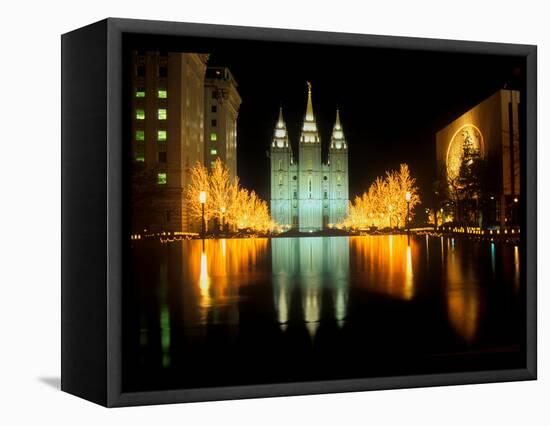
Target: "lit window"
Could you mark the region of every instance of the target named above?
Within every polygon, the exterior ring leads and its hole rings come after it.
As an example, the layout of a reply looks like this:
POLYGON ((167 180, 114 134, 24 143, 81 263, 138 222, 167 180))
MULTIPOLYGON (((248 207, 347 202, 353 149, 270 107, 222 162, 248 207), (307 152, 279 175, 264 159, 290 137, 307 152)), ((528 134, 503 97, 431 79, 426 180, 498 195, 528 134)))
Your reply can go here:
POLYGON ((217 141, 217 134, 216 132, 212 132, 210 135, 210 140, 213 141, 217 141))
POLYGON ((163 173, 158 173, 157 176, 157 184, 161 185, 165 185, 167 182, 167 175, 164 171, 163 173))
POLYGON ((144 109, 136 109, 136 119, 139 120, 144 120, 145 118, 145 113, 144 109))
POLYGON ((167 118, 167 110, 164 108, 160 108, 162 109, 158 109, 158 119, 161 120, 166 120, 167 118))
POLYGON ((167 131, 165 130, 158 130, 157 133, 157 140, 160 141, 166 141, 167 139, 167 131))
POLYGON ((141 88, 137 88, 139 89, 136 89, 135 97, 138 98, 145 98, 145 89, 141 88))
POLYGON ((210 152, 211 155, 217 155, 217 149, 211 149, 210 152))
POLYGON ((163 89, 158 89, 158 98, 161 99, 167 99, 167 90, 163 89))
POLYGON ((145 139, 145 134, 144 130, 136 130, 136 140, 139 141, 144 141, 145 139))
POLYGON ((135 160, 138 162, 144 162, 145 160, 145 158, 144 153, 136 153, 135 160))
POLYGON ((211 169, 214 169, 216 163, 215 161, 211 161, 210 165, 211 169))

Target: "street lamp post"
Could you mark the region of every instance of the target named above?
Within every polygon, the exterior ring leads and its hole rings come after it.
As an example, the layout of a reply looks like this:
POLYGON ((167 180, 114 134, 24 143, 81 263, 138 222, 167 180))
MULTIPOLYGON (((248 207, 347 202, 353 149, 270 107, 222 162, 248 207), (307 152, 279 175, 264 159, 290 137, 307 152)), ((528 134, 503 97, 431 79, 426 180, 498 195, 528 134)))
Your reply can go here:
POLYGON ((206 192, 204 191, 200 191, 199 198, 202 208, 202 236, 204 239, 206 232, 205 211, 206 196, 206 192))
POLYGON ((407 204, 407 208, 406 223, 407 232, 410 232, 410 208, 411 194, 408 190, 405 195, 405 199, 407 204))
POLYGON ((221 210, 221 224, 220 222, 221 228, 222 233, 224 229, 224 215, 226 210, 225 206, 222 206, 220 210, 221 210))

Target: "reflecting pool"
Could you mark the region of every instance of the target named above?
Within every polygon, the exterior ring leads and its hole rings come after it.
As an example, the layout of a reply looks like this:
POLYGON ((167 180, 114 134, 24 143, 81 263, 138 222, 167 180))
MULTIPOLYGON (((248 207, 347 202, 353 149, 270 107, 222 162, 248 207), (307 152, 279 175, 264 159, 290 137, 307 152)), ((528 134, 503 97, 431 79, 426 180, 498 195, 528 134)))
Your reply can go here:
POLYGON ((425 236, 363 236, 359 237, 304 237, 300 238, 192 240, 166 244, 141 241, 131 248, 129 267, 123 290, 123 387, 124 391, 350 378, 522 367, 525 363, 525 296, 521 281, 521 250, 516 246, 425 236))

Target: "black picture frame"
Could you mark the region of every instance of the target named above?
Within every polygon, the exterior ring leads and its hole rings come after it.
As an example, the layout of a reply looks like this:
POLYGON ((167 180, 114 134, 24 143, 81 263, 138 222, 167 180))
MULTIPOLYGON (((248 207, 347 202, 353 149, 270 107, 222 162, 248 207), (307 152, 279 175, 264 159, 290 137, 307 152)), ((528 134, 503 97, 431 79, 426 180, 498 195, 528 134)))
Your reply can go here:
POLYGON ((110 18, 62 35, 62 48, 62 309, 61 390, 108 407, 340 392, 526 380, 534 380, 537 376, 537 324, 536 320, 537 266, 536 168, 537 132, 537 46, 527 45, 398 37, 153 21, 110 18), (129 33, 142 34, 215 38, 233 38, 262 41, 279 41, 469 53, 520 56, 526 58, 526 123, 525 168, 522 172, 522 200, 525 216, 522 233, 525 246, 522 260, 525 270, 527 328, 526 333, 527 363, 523 369, 328 381, 322 381, 127 393, 121 392, 121 320, 124 218, 123 211, 123 75, 122 36, 129 33))

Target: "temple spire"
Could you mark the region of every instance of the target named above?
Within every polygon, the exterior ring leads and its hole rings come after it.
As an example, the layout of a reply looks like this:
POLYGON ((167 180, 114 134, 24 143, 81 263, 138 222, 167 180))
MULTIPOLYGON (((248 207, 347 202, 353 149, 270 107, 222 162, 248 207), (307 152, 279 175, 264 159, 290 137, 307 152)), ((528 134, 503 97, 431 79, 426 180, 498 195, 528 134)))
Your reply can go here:
POLYGON ((340 119, 338 107, 336 110, 336 117, 331 139, 331 149, 346 149, 347 146, 340 119))
POLYGON ((314 117, 313 112, 311 90, 312 87, 310 82, 308 80, 307 84, 308 88, 308 97, 306 113, 306 118, 305 116, 306 121, 314 121, 314 117))
POLYGON ((277 127, 281 128, 284 127, 284 123, 282 111, 282 104, 279 109, 279 115, 277 125, 277 127))
POLYGON ((314 114, 313 112, 311 83, 308 80, 307 84, 308 88, 308 96, 307 103, 306 112, 302 128, 302 134, 299 142, 310 143, 319 143, 320 141, 314 114))
POLYGON ((289 143, 288 142, 288 136, 287 132, 286 125, 283 118, 282 106, 280 106, 279 111, 278 119, 275 128, 274 133, 274 137, 272 143, 273 147, 281 148, 288 147, 289 143))

